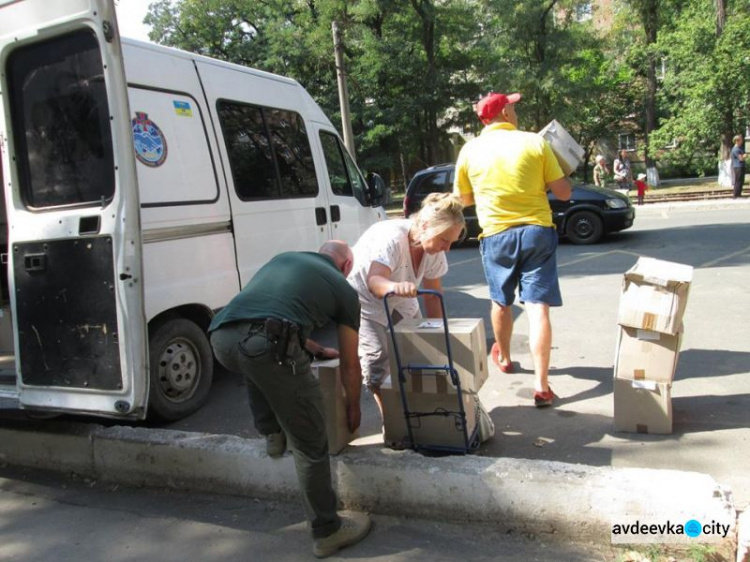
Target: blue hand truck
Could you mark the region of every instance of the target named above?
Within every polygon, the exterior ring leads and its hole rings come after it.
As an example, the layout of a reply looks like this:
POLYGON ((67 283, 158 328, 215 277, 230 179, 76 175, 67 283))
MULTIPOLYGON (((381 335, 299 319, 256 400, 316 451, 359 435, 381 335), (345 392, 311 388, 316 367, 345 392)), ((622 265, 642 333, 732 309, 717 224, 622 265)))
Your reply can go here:
POLYGON ((396 362, 398 370, 398 382, 400 390, 402 406, 408 434, 408 444, 410 448, 418 452, 425 451, 452 454, 467 454, 477 449, 480 445, 479 426, 479 415, 478 406, 474 405, 477 422, 475 428, 469 433, 463 399, 463 393, 459 376, 457 371, 454 367, 452 358, 448 322, 443 296, 438 290, 417 290, 417 296, 428 295, 433 295, 437 297, 440 303, 444 333, 447 364, 443 365, 425 364, 403 364, 399 350, 393 321, 388 304, 388 298, 394 296, 393 292, 386 294, 383 299, 396 362), (408 402, 406 391, 407 375, 415 371, 421 372, 428 371, 433 377, 448 376, 456 392, 457 405, 455 410, 447 410, 443 408, 439 408, 432 411, 411 411, 408 402), (414 429, 419 428, 422 419, 428 417, 452 417, 455 422, 455 426, 463 435, 463 446, 441 445, 417 442, 414 437, 414 429))

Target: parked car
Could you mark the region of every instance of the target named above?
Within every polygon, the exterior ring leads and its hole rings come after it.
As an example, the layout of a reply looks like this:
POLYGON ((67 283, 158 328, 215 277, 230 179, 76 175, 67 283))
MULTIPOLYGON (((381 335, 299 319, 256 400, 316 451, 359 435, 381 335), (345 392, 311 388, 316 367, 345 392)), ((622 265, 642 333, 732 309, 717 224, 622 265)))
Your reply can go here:
MULTIPOLYGON (((557 233, 576 244, 593 244, 598 242, 604 235, 629 228, 634 224, 635 210, 627 196, 612 190, 591 185, 575 184, 569 201, 558 201, 550 192, 548 196, 557 233)), ((448 192, 452 190, 455 168, 455 164, 442 164, 425 169, 416 173, 407 187, 403 205, 405 217, 419 209, 427 194, 433 192, 448 192)), ((475 206, 465 207, 464 213, 466 220, 468 237, 477 237, 481 232, 476 215, 475 206)))

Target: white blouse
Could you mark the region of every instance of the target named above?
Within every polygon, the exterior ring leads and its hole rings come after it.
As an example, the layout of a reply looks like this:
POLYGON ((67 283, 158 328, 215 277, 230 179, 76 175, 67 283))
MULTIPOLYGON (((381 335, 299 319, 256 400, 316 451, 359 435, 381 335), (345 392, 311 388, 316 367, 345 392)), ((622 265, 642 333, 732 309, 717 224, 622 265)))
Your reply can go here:
MULTIPOLYGON (((408 219, 393 219, 379 222, 370 227, 360 238, 353 248, 354 266, 348 278, 349 282, 358 292, 362 310, 362 317, 386 326, 387 322, 383 301, 372 294, 367 285, 367 277, 372 263, 376 262, 384 265, 392 271, 391 280, 395 282, 412 282, 419 288, 424 279, 436 279, 446 274, 449 269, 445 252, 430 255, 425 253, 420 264, 419 271, 415 272, 411 258, 408 233, 413 223, 408 219)), ((388 302, 391 313, 395 310, 405 318, 421 317, 418 300, 414 298, 398 297, 389 297, 388 302)))

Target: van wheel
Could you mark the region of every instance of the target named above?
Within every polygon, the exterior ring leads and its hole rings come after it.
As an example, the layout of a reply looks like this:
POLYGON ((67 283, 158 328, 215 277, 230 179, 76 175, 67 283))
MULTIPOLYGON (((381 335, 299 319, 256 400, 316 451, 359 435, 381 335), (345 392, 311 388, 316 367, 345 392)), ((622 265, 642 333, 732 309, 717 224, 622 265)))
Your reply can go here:
POLYGON ((601 218, 591 211, 579 211, 572 216, 568 221, 565 228, 566 234, 569 240, 575 244, 579 244, 583 245, 596 243, 600 240, 603 234, 603 224, 601 218))
POLYGON ((149 415, 165 421, 173 421, 181 419, 196 411, 207 401, 213 377, 213 359, 212 350, 206 334, 196 323, 183 318, 175 318, 166 321, 156 327, 150 337, 149 344, 150 378, 149 415))

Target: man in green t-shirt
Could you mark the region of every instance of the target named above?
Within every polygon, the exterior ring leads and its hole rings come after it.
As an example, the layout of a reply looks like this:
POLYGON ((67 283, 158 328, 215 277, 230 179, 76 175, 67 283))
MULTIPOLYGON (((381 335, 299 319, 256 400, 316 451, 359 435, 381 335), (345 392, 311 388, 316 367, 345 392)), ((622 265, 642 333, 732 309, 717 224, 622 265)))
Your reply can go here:
POLYGON ((361 513, 338 514, 336 510, 337 500, 332 487, 323 401, 319 383, 310 368, 312 355, 340 356, 341 379, 346 395, 347 420, 350 431, 355 431, 361 422, 360 399, 362 376, 357 352, 360 309, 358 295, 345 279, 353 265, 352 251, 345 242, 331 241, 323 245, 318 252, 288 252, 279 255, 263 266, 235 298, 215 316, 209 328, 212 346, 217 360, 229 371, 244 375, 247 384, 256 427, 267 438, 268 456, 282 456, 287 438, 291 444, 306 513, 312 529, 315 557, 325 557, 364 538, 370 529, 370 517, 361 513), (339 350, 324 348, 309 339, 310 332, 330 322, 337 324, 339 350))

